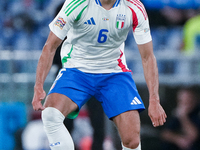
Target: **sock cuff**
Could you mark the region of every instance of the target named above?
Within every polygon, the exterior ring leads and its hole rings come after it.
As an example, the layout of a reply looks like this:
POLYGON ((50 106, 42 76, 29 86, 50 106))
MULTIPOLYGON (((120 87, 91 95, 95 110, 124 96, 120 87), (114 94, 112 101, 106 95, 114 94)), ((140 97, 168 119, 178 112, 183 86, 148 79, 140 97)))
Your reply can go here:
POLYGON ((141 144, 139 143, 138 147, 136 149, 132 149, 125 147, 122 143, 122 147, 123 149, 121 150, 141 150, 141 144))

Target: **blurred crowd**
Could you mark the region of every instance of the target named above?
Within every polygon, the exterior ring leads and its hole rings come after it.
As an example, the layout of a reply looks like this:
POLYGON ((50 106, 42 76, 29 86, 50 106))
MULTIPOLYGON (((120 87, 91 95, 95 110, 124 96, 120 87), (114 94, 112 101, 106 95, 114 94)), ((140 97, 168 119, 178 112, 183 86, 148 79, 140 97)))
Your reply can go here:
POLYGON ((193 89, 187 88, 182 88, 177 92, 176 99, 176 107, 172 110, 172 114, 168 120, 168 121, 164 129, 161 133, 161 137, 163 142, 162 146, 162 150, 198 150, 200 147, 200 104, 199 93, 193 89))
POLYGON ((57 6, 63 0, 8 0, 4 1, 0 1, 0 50, 38 50, 42 49, 42 47, 46 39, 48 32, 49 32, 48 25, 52 19, 54 14, 53 14, 55 9, 57 6))
MULTIPOLYGON (((155 51, 167 51, 170 53, 178 53, 183 52, 189 55, 194 54, 195 49, 200 49, 200 0, 195 0, 195 6, 194 1, 190 0, 175 1, 169 0, 141 0, 146 7, 149 18, 155 51), (167 2, 172 2, 167 6, 167 2), (178 5, 179 2, 183 5, 178 5)), ((41 50, 45 42, 49 32, 48 25, 54 17, 56 10, 64 0, 0 0, 0 50, 29 50, 41 50)), ((169 103, 167 97, 164 106, 169 108, 168 111, 168 118, 167 123, 163 128, 159 129, 159 134, 155 134, 153 129, 147 130, 145 128, 144 132, 150 131, 151 135, 146 136, 147 133, 143 134, 143 129, 142 132, 142 148, 150 150, 153 149, 160 149, 164 150, 164 148, 172 150, 196 150, 200 149, 199 140, 200 142, 200 109, 199 105, 200 101, 198 93, 199 93, 199 88, 196 90, 189 88, 178 88, 174 95, 174 98, 170 97, 169 103), (146 146, 150 144, 152 146, 146 146)), ((22 120, 20 125, 14 128, 15 120, 19 120, 19 116, 10 117, 11 123, 7 126, 5 126, 5 132, 9 131, 10 138, 16 130, 16 142, 10 141, 16 144, 14 149, 19 150, 23 147, 27 147, 32 144, 34 146, 41 145, 45 146, 47 143, 46 138, 41 130, 41 124, 42 124, 40 116, 32 116, 36 113, 28 113, 24 111, 26 115, 31 115, 26 118, 28 122, 22 120), (12 129, 12 133, 10 132, 10 128, 12 129), (35 139, 43 139, 37 141, 35 139), (36 134, 41 132, 41 135, 36 134), (18 130, 15 129, 19 126, 18 130), (39 132, 33 132, 37 130, 39 132), (32 140, 35 140, 34 144, 32 140)), ((74 137, 79 137, 85 136, 86 138, 84 142, 82 140, 82 148, 87 147, 83 150, 90 150, 92 146, 92 142, 91 138, 97 138, 92 136, 97 131, 92 129, 92 122, 88 121, 91 116, 88 111, 87 113, 74 122, 73 128, 78 132, 77 128, 81 125, 85 125, 85 132, 80 136, 80 133, 73 133, 74 137), (85 143, 89 143, 89 145, 84 145, 85 143)), ((104 150, 110 146, 110 150, 118 150, 115 145, 115 143, 110 144, 110 137, 106 137, 107 133, 103 133, 108 127, 104 127, 102 124, 102 136, 105 140, 101 139, 100 144, 104 144, 104 150)), ((127 46, 127 50, 133 49, 137 49, 136 44, 132 43, 133 37, 131 31, 126 42, 127 46)), ((1 136, 5 136, 2 131, 0 135, 0 143, 3 143, 1 136)), ((102 112, 99 122, 105 119, 102 112)), ((44 150, 49 148, 45 147, 36 148, 35 150, 43 149, 44 150)), ((3 112, 2 108, 6 106, 0 105, 0 112, 3 112)), ((167 69, 165 65, 162 72, 167 72, 167 69)), ((173 66, 174 62, 168 63, 169 67, 173 66)), ((5 116, 0 113, 0 119, 5 116)), ((78 140, 77 144, 81 144, 81 140, 78 140)), ((0 129, 4 129, 3 124, 0 129)), ((8 110, 4 111, 8 114, 8 110)), ((113 139, 118 142, 118 139, 113 139)), ((116 132, 114 136, 117 136, 116 132)), ((81 145, 77 145, 78 148, 81 145)))

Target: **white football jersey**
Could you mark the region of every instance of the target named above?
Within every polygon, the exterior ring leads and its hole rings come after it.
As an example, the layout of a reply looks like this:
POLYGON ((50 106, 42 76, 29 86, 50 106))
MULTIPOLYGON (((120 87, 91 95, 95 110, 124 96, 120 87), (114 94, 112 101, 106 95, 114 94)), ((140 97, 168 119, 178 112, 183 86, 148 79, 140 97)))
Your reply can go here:
POLYGON ((84 72, 91 73, 100 73, 123 72, 130 71, 127 67, 124 52, 124 42, 126 39, 129 31, 132 27, 134 37, 137 44, 144 44, 151 41, 151 37, 150 33, 148 17, 146 13, 145 9, 142 3, 138 0, 117 0, 111 9, 107 10, 102 7, 100 0, 66 0, 61 10, 55 18, 49 25, 50 29, 55 35, 61 39, 64 39, 67 35, 67 40, 65 40, 62 46, 61 51, 61 58, 64 68, 76 68, 84 72))

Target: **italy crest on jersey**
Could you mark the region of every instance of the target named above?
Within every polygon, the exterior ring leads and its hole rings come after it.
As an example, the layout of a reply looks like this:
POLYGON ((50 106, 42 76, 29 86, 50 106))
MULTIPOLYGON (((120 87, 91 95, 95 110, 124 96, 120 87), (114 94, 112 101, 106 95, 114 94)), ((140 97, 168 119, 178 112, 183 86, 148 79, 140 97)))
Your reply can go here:
POLYGON ((116 28, 118 29, 122 29, 124 26, 125 21, 126 17, 125 15, 121 14, 117 14, 116 21, 116 28))

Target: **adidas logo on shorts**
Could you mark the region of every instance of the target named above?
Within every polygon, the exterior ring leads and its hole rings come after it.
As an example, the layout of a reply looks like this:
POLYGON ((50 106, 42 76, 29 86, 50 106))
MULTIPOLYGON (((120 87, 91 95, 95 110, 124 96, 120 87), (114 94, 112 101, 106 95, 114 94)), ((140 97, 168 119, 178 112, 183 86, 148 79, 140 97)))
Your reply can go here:
POLYGON ((135 105, 142 104, 140 100, 136 97, 134 97, 134 98, 130 104, 133 105, 135 105))

